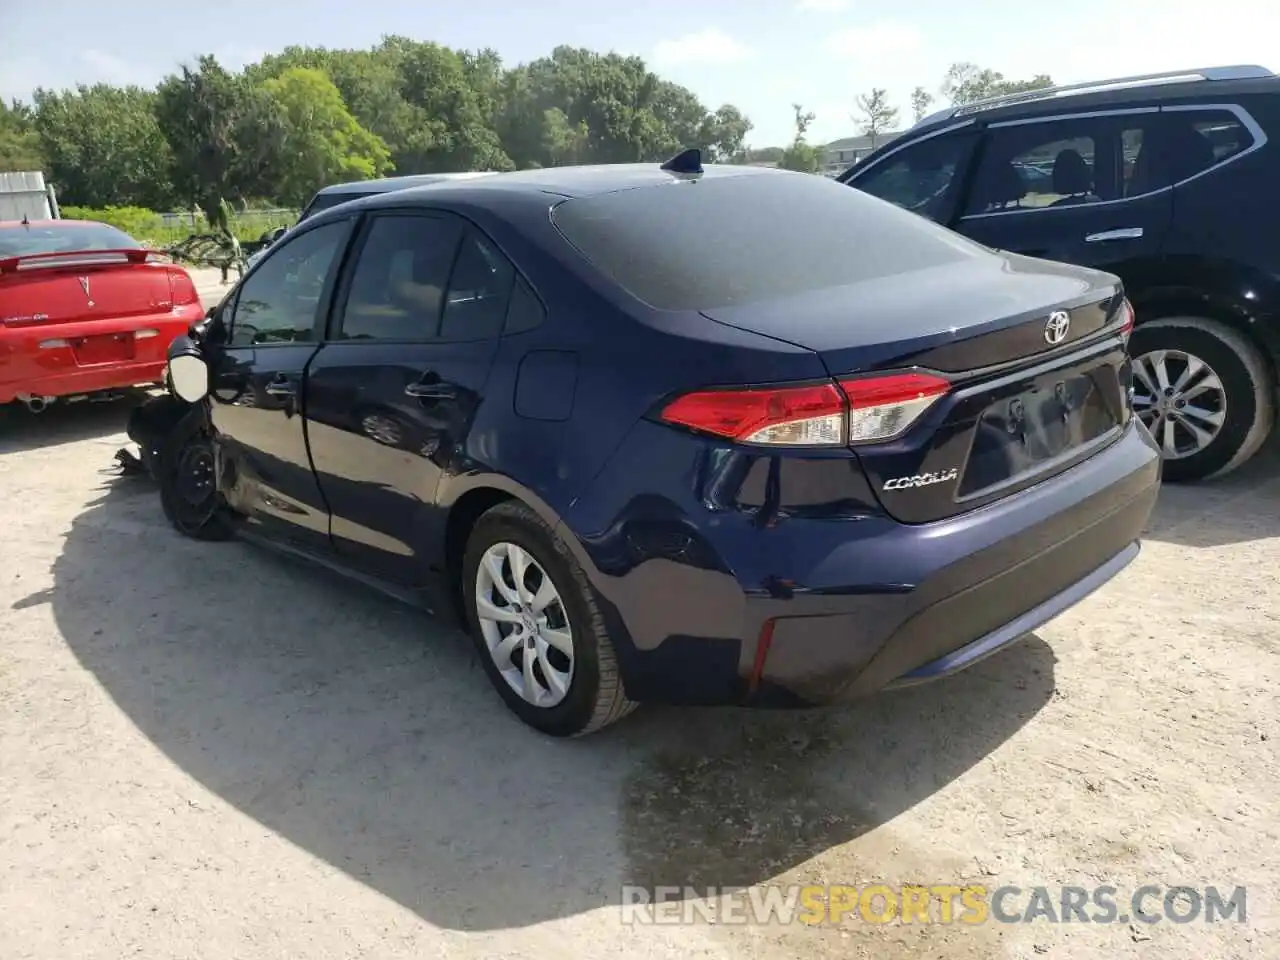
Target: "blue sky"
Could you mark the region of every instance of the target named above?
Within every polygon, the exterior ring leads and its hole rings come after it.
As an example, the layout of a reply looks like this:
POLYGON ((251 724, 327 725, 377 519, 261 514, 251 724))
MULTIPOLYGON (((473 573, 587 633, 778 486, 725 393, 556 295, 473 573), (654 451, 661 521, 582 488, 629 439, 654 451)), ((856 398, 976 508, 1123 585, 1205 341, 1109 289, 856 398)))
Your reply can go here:
POLYGON ((69 0, 0 0, 0 97, 27 97, 35 86, 59 87, 101 81, 152 84, 182 62, 206 51, 233 67, 289 45, 370 46, 391 32, 459 47, 495 47, 510 64, 535 58, 561 43, 643 55, 660 74, 690 87, 711 107, 732 101, 756 124, 749 140, 754 145, 780 144, 791 137, 791 104, 798 101, 817 114, 811 139, 824 141, 859 132, 852 115, 857 94, 882 85, 907 118, 909 91, 918 83, 935 92, 948 63, 967 59, 1017 77, 1046 71, 1061 82, 1224 63, 1257 63, 1280 70, 1280 1, 1269 0, 1073 0, 1067 3, 1026 0, 989 0, 973 5, 927 0, 899 4, 867 0, 718 0, 626 2, 574 0, 427 2, 420 0, 225 0, 209 3, 116 4, 69 0))

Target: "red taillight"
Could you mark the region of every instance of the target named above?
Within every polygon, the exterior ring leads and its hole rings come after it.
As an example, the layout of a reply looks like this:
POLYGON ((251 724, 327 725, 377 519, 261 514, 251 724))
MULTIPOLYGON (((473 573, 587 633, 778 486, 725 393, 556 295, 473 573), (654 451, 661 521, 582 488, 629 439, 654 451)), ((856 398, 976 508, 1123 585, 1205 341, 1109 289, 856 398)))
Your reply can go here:
POLYGON ((941 377, 922 373, 906 373, 898 375, 841 381, 841 386, 850 401, 849 443, 877 441, 892 438, 905 430, 950 389, 950 383, 941 377))
POLYGON ((187 271, 180 269, 169 269, 168 274, 172 305, 177 306, 189 305, 199 301, 198 293, 187 271))
POLYGON ((903 432, 951 387, 948 380, 922 372, 844 380, 840 383, 731 390, 707 390, 684 395, 671 402, 662 412, 663 421, 739 442, 775 446, 830 446, 886 440, 903 432))
POLYGON ((665 421, 741 442, 796 445, 838 445, 843 443, 846 401, 833 382, 819 385, 733 390, 716 390, 690 393, 677 398, 664 409, 662 416, 665 421))
POLYGON ((1120 308, 1121 324, 1120 331, 1121 335, 1126 336, 1130 334, 1134 328, 1135 318, 1133 307, 1126 297, 1121 302, 1120 308))

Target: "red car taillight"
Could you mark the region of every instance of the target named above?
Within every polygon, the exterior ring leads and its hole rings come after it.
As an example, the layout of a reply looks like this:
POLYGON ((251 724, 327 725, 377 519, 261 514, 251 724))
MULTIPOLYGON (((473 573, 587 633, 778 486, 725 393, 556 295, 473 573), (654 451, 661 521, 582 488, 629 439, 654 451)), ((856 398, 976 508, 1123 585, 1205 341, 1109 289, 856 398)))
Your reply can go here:
POLYGON ((174 306, 184 306, 199 302, 199 297, 195 286, 188 273, 180 267, 168 270, 168 276, 171 295, 171 301, 174 306))
POLYGON ((1126 297, 1122 301, 1120 307, 1120 312, 1122 320, 1120 331, 1121 335, 1126 337, 1133 331, 1135 320, 1135 314, 1131 304, 1126 297))
POLYGON ((743 443, 780 446, 837 446, 886 440, 903 432, 951 388, 948 380, 924 372, 858 378, 823 384, 760 388, 707 390, 686 394, 668 404, 661 414, 663 421, 743 443))

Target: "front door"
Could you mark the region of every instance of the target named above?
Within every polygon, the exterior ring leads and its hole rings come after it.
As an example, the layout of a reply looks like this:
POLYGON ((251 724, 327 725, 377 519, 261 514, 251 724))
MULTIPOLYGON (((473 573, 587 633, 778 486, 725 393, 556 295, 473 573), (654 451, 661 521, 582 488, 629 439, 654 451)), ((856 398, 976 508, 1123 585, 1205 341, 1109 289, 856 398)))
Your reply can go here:
POLYGON ((445 212, 405 211, 372 215, 362 229, 353 264, 344 277, 328 339, 309 367, 306 402, 311 456, 331 515, 334 545, 354 567, 414 587, 426 583, 435 542, 444 528, 435 508, 435 492, 443 471, 462 469, 469 430, 480 403, 501 332, 516 271, 480 232, 445 212))
POLYGON ((1055 120, 993 124, 986 133, 971 186, 953 229, 990 247, 1035 257, 1117 272, 1128 284, 1140 284, 1143 272, 1157 261, 1172 219, 1172 194, 1160 175, 1159 113, 1153 109, 1055 120))
POLYGON ((259 533, 313 551, 330 550, 328 512, 308 458, 302 406, 306 368, 319 343, 327 300, 331 295, 336 269, 351 229, 350 221, 337 221, 287 236, 258 263, 223 307, 226 342, 214 364, 211 417, 219 449, 219 486, 230 507, 245 517, 259 533))

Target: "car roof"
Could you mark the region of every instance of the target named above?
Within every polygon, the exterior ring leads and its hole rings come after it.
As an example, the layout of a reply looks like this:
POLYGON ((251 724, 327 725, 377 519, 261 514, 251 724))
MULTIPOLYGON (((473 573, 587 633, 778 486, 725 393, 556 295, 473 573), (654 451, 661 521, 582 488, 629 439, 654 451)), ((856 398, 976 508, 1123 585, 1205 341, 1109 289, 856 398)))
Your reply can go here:
POLYGON ((583 165, 494 173, 482 179, 442 181, 395 192, 392 196, 383 191, 382 202, 401 203, 422 197, 455 194, 475 199, 488 195, 492 196, 517 194, 559 199, 587 197, 684 180, 762 176, 792 176, 796 174, 769 168, 739 165, 711 164, 702 166, 700 173, 679 173, 666 170, 656 163, 639 163, 583 165))
POLYGON ((318 197, 337 194, 355 196, 369 195, 410 188, 439 182, 455 180, 466 180, 494 175, 488 171, 441 173, 403 176, 335 184, 321 189, 313 196, 318 197))
POLYGON ((1021 91, 945 108, 923 118, 911 129, 910 133, 968 118, 1001 119, 1013 114, 1036 113, 1061 109, 1065 104, 1074 107, 1095 103, 1120 103, 1132 99, 1159 100, 1223 93, 1223 84, 1230 83, 1233 91, 1242 84, 1253 86, 1261 81, 1263 87, 1273 89, 1280 84, 1280 78, 1267 68, 1255 65, 1184 69, 1151 74, 1107 79, 1021 91))

